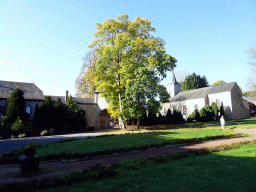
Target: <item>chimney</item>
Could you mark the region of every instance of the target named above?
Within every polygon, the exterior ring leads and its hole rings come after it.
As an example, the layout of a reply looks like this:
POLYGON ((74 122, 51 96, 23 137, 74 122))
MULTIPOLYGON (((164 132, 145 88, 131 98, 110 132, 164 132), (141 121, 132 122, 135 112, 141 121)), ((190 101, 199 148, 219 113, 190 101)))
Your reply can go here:
POLYGON ((65 102, 66 100, 67 102, 68 94, 68 90, 66 90, 65 102))
POLYGON ((98 103, 98 96, 100 92, 98 91, 94 91, 94 102, 97 103, 98 103))

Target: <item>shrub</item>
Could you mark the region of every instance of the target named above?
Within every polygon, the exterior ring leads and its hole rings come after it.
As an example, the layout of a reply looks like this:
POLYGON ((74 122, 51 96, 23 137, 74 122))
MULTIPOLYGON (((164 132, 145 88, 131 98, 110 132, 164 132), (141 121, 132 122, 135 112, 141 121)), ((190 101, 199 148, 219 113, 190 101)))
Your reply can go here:
POLYGON ((24 129, 24 125, 21 119, 20 120, 20 116, 18 116, 18 117, 15 121, 11 127, 12 134, 17 137, 24 129))
POLYGON ((216 103, 214 101, 213 103, 212 101, 211 106, 214 112, 214 120, 216 121, 218 117, 218 113, 219 111, 216 103))
POLYGON ((220 111, 220 116, 224 116, 225 117, 224 107, 223 106, 223 102, 221 102, 220 111))
POLYGON ((0 131, 0 135, 3 139, 10 138, 11 136, 11 123, 10 123, 5 119, 7 119, 5 115, 4 117, 3 115, 2 120, 0 123, 1 124, 0 131))
POLYGON ((26 137, 26 134, 20 134, 19 133, 18 138, 22 138, 26 137))
POLYGON ((45 136, 48 135, 48 130, 47 129, 43 130, 40 134, 41 136, 45 136))
POLYGON ((52 128, 50 128, 48 132, 51 136, 52 135, 54 134, 54 129, 52 128))
POLYGON ((200 115, 197 109, 196 109, 188 116, 187 121, 188 122, 190 123, 193 122, 194 119, 196 122, 200 121, 200 115))
POLYGON ((26 149, 30 148, 34 148, 35 149, 39 148, 39 145, 37 144, 38 143, 32 142, 26 146, 25 147, 26 149))
POLYGON ((37 134, 35 133, 34 132, 32 128, 33 124, 34 123, 29 122, 24 125, 24 129, 21 131, 27 135, 25 136, 34 136, 37 134))

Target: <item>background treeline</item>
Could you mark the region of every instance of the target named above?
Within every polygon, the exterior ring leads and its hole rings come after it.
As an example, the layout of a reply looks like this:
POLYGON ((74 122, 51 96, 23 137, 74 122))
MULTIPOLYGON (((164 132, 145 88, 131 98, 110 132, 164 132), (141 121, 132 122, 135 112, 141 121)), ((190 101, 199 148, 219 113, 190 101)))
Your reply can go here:
MULTIPOLYGON (((167 114, 164 116, 160 114, 159 114, 158 118, 157 115, 153 113, 149 113, 147 117, 146 113, 145 113, 143 118, 140 121, 140 125, 143 126, 163 125, 171 124, 184 123, 185 123, 185 120, 184 120, 182 115, 180 111, 176 110, 172 113, 170 109, 168 109, 167 114)), ((131 125, 133 124, 137 121, 135 120, 130 120, 126 122, 128 123, 126 124, 131 125)))
POLYGON ((12 134, 15 137, 35 136, 44 135, 57 134, 79 132, 84 132, 86 128, 87 123, 85 117, 85 111, 80 109, 72 96, 68 97, 65 106, 61 101, 59 97, 54 104, 50 96, 46 97, 44 101, 40 107, 36 105, 34 116, 32 121, 29 121, 28 113, 25 112, 25 101, 23 95, 23 91, 20 89, 15 89, 7 100, 7 111, 5 115, 0 122, 0 136, 3 138, 10 138, 12 134))

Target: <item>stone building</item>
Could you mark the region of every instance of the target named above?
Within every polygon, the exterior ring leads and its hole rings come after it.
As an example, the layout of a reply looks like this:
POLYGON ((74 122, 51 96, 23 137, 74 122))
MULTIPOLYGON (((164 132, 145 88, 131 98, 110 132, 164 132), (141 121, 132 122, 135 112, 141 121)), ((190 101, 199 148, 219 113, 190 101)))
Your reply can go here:
MULTIPOLYGON (((29 114, 29 120, 33 120, 36 104, 38 104, 39 108, 47 96, 51 96, 53 102, 56 102, 58 97, 60 97, 62 103, 65 105, 68 94, 67 90, 65 96, 59 96, 43 95, 43 91, 41 90, 33 83, 14 82, 8 81, 0 81, 0 119, 2 119, 2 116, 6 113, 7 109, 7 98, 9 98, 12 91, 16 88, 20 88, 24 91, 25 106, 24 110, 29 114)), ((87 121, 87 127, 91 126, 96 128, 94 129, 104 129, 109 127, 109 121, 110 115, 107 110, 108 105, 104 98, 100 96, 99 92, 95 92, 95 98, 88 98, 74 97, 75 100, 79 107, 86 112, 85 117, 87 121)))
POLYGON ((174 109, 178 109, 182 114, 185 120, 196 108, 198 111, 206 105, 206 104, 211 105, 212 102, 216 102, 219 109, 222 101, 223 103, 225 114, 225 119, 241 119, 250 117, 250 112, 247 101, 242 98, 242 92, 236 82, 234 82, 213 86, 192 90, 181 92, 181 86, 176 80, 174 73, 172 73, 171 81, 167 85, 167 90, 171 97, 169 103, 163 103, 162 106, 161 114, 164 115, 166 114, 168 109, 169 109, 173 112, 174 109))

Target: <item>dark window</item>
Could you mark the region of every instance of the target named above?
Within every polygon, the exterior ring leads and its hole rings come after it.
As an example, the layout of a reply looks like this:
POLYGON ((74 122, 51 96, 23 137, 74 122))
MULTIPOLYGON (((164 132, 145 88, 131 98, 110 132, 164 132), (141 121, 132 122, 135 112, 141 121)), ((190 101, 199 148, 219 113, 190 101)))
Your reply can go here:
POLYGON ((1 105, 0 106, 0 114, 4 113, 3 112, 3 109, 1 105))

